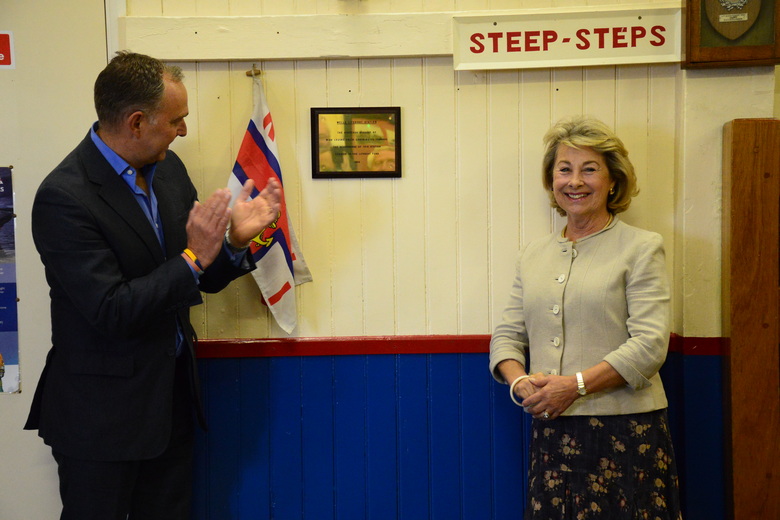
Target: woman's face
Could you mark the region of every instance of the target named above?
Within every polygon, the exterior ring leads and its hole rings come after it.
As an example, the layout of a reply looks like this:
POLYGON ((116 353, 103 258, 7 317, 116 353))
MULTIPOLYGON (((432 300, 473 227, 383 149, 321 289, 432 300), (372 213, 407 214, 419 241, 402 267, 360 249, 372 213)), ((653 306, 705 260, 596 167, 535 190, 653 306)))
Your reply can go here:
POLYGON ((559 145, 553 167, 553 191, 556 202, 564 210, 569 218, 590 218, 607 214, 607 200, 609 192, 615 183, 611 178, 603 155, 587 147, 578 149, 563 145, 559 145))

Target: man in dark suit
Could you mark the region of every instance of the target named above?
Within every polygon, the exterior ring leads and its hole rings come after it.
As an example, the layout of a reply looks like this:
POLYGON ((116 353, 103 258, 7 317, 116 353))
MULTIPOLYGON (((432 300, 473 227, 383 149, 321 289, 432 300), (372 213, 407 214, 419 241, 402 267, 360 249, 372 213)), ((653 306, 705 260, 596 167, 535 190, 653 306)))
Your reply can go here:
POLYGON ((143 55, 121 52, 102 71, 95 82, 95 104, 99 119, 82 142, 45 178, 36 195, 32 215, 33 238, 44 265, 51 296, 52 343, 25 429, 35 429, 52 449, 58 468, 64 520, 189 519, 194 411, 205 428, 198 390, 190 307, 201 303, 201 292, 215 292, 256 267, 246 251, 249 241, 277 216, 281 188, 275 180, 250 199, 254 187, 249 180, 230 208, 230 191, 222 188, 201 204, 182 162, 168 147, 177 136, 186 136, 187 96, 180 69, 143 55))

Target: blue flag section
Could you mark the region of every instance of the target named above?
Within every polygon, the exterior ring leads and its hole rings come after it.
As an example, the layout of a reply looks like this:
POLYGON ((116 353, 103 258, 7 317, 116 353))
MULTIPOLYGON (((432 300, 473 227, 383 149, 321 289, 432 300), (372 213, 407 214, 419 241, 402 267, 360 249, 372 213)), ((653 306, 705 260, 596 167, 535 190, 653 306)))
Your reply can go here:
POLYGON ((20 384, 19 379, 18 325, 15 246, 15 224, 14 201, 12 182, 12 171, 10 167, 0 167, 0 393, 14 393, 19 391, 20 384))

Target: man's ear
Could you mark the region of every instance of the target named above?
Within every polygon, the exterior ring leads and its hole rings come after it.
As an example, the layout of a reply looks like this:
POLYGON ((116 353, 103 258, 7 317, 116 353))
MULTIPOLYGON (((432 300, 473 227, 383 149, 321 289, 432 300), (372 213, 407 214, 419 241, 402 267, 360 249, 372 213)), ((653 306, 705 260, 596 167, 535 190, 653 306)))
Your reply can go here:
POLYGON ((125 123, 127 127, 135 138, 140 137, 141 129, 143 125, 147 118, 146 114, 142 111, 139 110, 132 113, 126 118, 125 123))

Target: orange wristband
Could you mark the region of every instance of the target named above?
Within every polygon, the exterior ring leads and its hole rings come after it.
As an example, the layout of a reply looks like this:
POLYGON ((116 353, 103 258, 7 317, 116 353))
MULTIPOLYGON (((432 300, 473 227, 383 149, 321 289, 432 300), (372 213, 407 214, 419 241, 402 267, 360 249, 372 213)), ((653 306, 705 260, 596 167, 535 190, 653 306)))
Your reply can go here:
POLYGON ((197 257, 189 248, 185 248, 184 250, 184 254, 186 254, 192 261, 201 272, 204 270, 200 262, 197 257))

